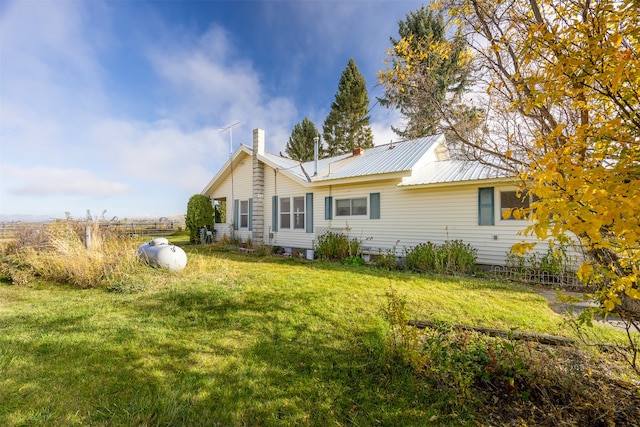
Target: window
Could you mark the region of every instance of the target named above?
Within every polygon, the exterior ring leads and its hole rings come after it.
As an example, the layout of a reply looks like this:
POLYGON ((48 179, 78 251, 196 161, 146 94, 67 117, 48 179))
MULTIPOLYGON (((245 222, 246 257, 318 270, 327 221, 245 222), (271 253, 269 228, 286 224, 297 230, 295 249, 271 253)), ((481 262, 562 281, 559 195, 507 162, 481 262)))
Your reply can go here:
POLYGON ((518 193, 515 191, 500 191, 500 197, 501 219, 510 220, 521 219, 514 216, 513 209, 517 209, 528 208, 530 205, 530 198, 527 194, 518 196, 518 193), (511 211, 508 217, 504 217, 505 212, 511 210, 511 211))
POLYGON ((240 227, 243 228, 248 228, 249 222, 249 201, 247 200, 244 200, 240 201, 240 227))
POLYGON ((494 225, 494 187, 487 187, 485 188, 479 188, 478 195, 478 225, 494 225))
POLYGON ((380 219, 380 193, 370 193, 370 219, 380 219))
POLYGON ((361 198, 341 199, 336 200, 336 216, 346 216, 367 215, 367 200, 366 196, 361 198))
POLYGON ((280 229, 306 229, 305 214, 305 199, 304 195, 299 197, 286 197, 280 198, 280 229))
POLYGON ((291 207, 290 198, 286 197, 280 199, 280 229, 288 229, 292 227, 290 227, 291 221, 291 207))
POLYGON ((305 229, 305 197, 293 197, 293 201, 294 229, 305 229))
POLYGON ((325 214, 324 216, 325 220, 329 220, 333 219, 333 198, 332 196, 328 196, 326 197, 325 198, 325 214))

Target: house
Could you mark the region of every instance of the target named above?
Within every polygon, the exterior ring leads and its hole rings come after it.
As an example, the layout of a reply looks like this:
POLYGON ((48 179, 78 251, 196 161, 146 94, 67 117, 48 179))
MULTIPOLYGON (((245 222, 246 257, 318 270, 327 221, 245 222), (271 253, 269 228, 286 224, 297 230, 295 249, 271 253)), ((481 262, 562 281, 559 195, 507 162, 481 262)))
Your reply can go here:
POLYGON ((225 234, 244 240, 295 249, 313 249, 318 236, 329 231, 340 232, 361 240, 371 253, 385 253, 391 249, 401 256, 402 250, 429 241, 436 243, 459 239, 477 249, 478 264, 503 265, 511 246, 526 238, 518 233, 527 226, 527 221, 501 218, 505 209, 521 206, 523 202, 516 194, 515 180, 496 170, 474 162, 449 159, 443 134, 356 150, 352 153, 302 163, 265 152, 265 131, 257 128, 253 133, 253 147, 241 145, 201 192, 226 208, 226 223, 215 225, 218 238, 225 234))

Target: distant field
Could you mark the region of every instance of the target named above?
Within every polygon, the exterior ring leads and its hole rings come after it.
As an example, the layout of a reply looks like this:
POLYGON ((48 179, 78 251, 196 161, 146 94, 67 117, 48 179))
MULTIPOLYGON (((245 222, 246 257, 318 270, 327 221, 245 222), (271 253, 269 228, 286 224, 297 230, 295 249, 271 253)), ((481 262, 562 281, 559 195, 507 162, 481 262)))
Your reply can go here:
MULTIPOLYGON (((169 235, 185 229, 185 224, 183 219, 177 219, 161 218, 156 220, 150 219, 115 221, 97 221, 100 227, 118 232, 134 235, 169 235)), ((45 226, 46 222, 0 222, 0 240, 6 240, 14 238, 20 234, 40 229, 45 226)))

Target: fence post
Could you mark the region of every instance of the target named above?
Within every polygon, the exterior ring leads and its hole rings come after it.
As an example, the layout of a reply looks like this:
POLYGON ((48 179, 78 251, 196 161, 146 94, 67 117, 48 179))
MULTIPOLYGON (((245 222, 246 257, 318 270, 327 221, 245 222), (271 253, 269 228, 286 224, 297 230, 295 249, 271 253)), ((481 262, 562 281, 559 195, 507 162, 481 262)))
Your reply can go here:
POLYGON ((85 229, 85 242, 86 250, 90 250, 91 242, 91 230, 90 226, 86 226, 85 229))

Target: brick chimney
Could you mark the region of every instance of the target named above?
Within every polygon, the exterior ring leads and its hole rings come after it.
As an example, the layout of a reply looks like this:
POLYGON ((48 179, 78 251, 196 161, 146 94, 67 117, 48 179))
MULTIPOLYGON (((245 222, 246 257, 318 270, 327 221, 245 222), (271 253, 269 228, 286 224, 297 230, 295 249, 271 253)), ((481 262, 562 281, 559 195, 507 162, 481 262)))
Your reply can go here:
POLYGON ((264 156, 265 152, 265 131, 258 128, 253 130, 253 144, 254 156, 256 153, 264 156))
POLYGON ((265 131, 262 129, 253 129, 253 191, 252 214, 252 240, 255 242, 264 242, 264 165, 258 159, 258 155, 265 155, 265 131))

